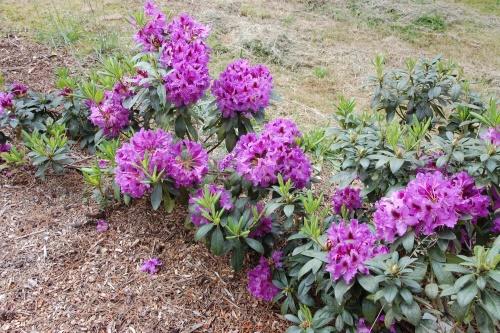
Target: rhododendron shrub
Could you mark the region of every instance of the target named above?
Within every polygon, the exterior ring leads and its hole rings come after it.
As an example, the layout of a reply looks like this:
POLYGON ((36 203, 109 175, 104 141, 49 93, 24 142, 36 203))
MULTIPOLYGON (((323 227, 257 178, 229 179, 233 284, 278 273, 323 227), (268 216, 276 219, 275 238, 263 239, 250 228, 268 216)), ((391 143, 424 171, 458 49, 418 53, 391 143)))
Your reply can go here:
POLYGON ((162 201, 170 211, 172 207, 172 196, 178 195, 180 190, 187 190, 200 184, 208 171, 208 155, 200 144, 187 140, 175 142, 171 135, 160 129, 156 130, 147 130, 141 129, 128 142, 123 144, 116 152, 116 159, 115 180, 123 193, 133 198, 139 198, 151 192, 151 202, 154 209, 158 208, 162 201))

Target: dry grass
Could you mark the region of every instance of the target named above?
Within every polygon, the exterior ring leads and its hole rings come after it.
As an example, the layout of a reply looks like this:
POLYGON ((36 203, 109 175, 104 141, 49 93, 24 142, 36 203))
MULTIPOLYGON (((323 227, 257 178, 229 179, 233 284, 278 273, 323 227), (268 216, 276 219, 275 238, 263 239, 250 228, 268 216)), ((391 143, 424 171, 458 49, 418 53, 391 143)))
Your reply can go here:
MULTIPOLYGON (((287 116, 293 118, 305 129, 326 123, 339 95, 354 96, 361 107, 366 107, 371 90, 366 87, 366 78, 372 71, 371 60, 378 53, 385 53, 389 66, 400 66, 405 58, 440 54, 461 64, 477 89, 485 93, 500 93, 500 57, 493 56, 500 53, 500 20, 495 11, 486 12, 473 1, 348 0, 321 1, 317 0, 288 1, 280 0, 265 1, 261 0, 218 0, 214 1, 159 1, 171 14, 188 11, 212 27, 213 33, 210 43, 214 50, 211 70, 215 76, 230 60, 240 56, 268 64, 272 68, 277 92, 283 99, 270 110, 271 116, 287 116), (319 67, 324 68, 328 74, 319 79, 314 70, 319 67)), ((71 31, 72 23, 78 35, 75 41, 65 44, 78 59, 95 56, 96 43, 102 42, 99 36, 116 36, 117 41, 110 42, 110 52, 129 50, 132 30, 126 18, 141 8, 142 0, 105 0, 51 0, 31 1, 5 0, 0 5, 1 10, 10 30, 26 30, 29 35, 38 39, 53 35, 60 39, 55 17, 64 21, 71 31)))

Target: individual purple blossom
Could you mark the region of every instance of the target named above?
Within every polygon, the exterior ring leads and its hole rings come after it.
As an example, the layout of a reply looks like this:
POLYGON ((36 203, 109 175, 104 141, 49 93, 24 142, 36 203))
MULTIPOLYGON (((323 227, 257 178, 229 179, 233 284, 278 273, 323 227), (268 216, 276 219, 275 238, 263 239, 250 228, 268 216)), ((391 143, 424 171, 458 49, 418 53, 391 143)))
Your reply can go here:
POLYGON ((480 217, 486 217, 489 213, 488 208, 490 205, 490 198, 486 195, 483 194, 483 190, 475 186, 475 181, 465 170, 452 176, 451 181, 454 186, 459 189, 461 196, 461 201, 457 203, 456 208, 457 212, 463 215, 471 215, 473 223, 480 217))
POLYGON ((190 196, 189 201, 190 216, 193 224, 199 227, 199 226, 210 223, 203 215, 203 213, 209 213, 209 209, 201 206, 198 202, 204 195, 204 190, 208 189, 209 192, 213 195, 219 194, 219 198, 218 203, 216 209, 223 209, 227 212, 232 211, 233 207, 232 197, 230 192, 226 190, 221 186, 218 186, 214 184, 211 184, 203 188, 198 189, 195 193, 190 196))
POLYGON ((262 65, 251 66, 247 60, 240 59, 229 64, 225 70, 220 74, 219 79, 214 81, 212 88, 212 92, 216 98, 217 104, 224 118, 230 118, 237 114, 248 115, 259 112, 269 105, 270 96, 273 87, 271 74, 266 66, 262 65))
POLYGON ((108 230, 109 226, 108 222, 107 221, 103 219, 99 219, 97 222, 96 229, 99 232, 104 232, 108 230))
POLYGON ((183 13, 176 18, 168 25, 167 30, 171 40, 176 41, 195 41, 200 39, 205 40, 209 35, 210 29, 206 26, 197 22, 191 17, 187 14, 183 13))
POLYGON ((148 175, 154 172, 161 173, 163 177, 166 177, 166 171, 172 163, 171 151, 172 143, 172 136, 160 129, 156 130, 147 130, 141 129, 139 132, 135 133, 129 142, 122 145, 117 151, 115 159, 117 166, 115 170, 115 181, 120 187, 122 192, 129 195, 134 198, 142 197, 150 188, 148 181, 148 175), (142 166, 145 159, 147 159, 147 170, 144 170, 142 166))
POLYGON ((59 95, 65 97, 67 97, 73 94, 73 89, 70 87, 65 87, 59 91, 59 95))
POLYGON ((367 274, 369 269, 364 265, 366 261, 380 254, 387 253, 387 248, 376 244, 377 239, 367 225, 359 223, 354 218, 349 222, 342 221, 331 225, 327 232, 328 239, 327 242, 329 249, 327 256, 328 263, 326 266, 326 270, 331 273, 332 279, 336 281, 342 278, 348 285, 358 273, 367 274))
POLYGON ((144 272, 148 273, 151 275, 158 273, 159 269, 163 264, 158 258, 151 258, 149 259, 144 261, 142 265, 141 266, 141 271, 144 272))
POLYGON ((338 189, 334 192, 332 199, 332 205, 333 211, 337 214, 342 214, 342 207, 348 211, 353 211, 362 207, 362 201, 360 195, 360 190, 352 187, 348 186, 347 187, 338 189))
POLYGON ((500 145, 500 125, 495 128, 493 127, 489 128, 479 136, 486 141, 492 144, 497 146, 500 145))
POLYGON ((275 250, 277 251, 273 251, 271 255, 272 262, 275 268, 282 268, 283 266, 283 261, 282 263, 283 257, 283 252, 279 250, 275 250))
POLYGON ((0 153, 8 152, 10 151, 12 146, 8 143, 2 143, 4 144, 0 144, 0 153))
POLYGON ((174 64, 173 68, 174 70, 164 78, 166 91, 167 91, 167 99, 178 107, 183 106, 187 106, 194 103, 203 96, 210 83, 210 79, 207 65, 191 64, 183 61, 182 63, 174 64))
POLYGON ((129 93, 126 87, 119 82, 115 86, 112 91, 106 91, 103 100, 97 104, 93 102, 90 106, 90 113, 89 120, 96 126, 103 130, 104 135, 108 138, 112 138, 118 136, 122 129, 126 127, 129 123, 129 118, 130 112, 122 104, 123 100, 127 97, 129 93))
POLYGON ((276 141, 278 139, 285 144, 294 146, 296 144, 296 140, 302 136, 302 135, 297 126, 292 120, 284 118, 276 118, 265 125, 263 131, 264 135, 273 136, 276 141))
POLYGON ((11 90, 10 88, 11 93, 15 95, 17 97, 22 96, 26 94, 28 90, 27 86, 22 83, 18 82, 14 82, 11 86, 11 90))
POLYGON ((271 267, 265 257, 261 256, 258 265, 249 271, 247 275, 248 279, 248 283, 247 288, 251 295, 256 298, 269 302, 278 294, 279 290, 272 282, 272 272, 271 267))
POLYGON ((366 322, 364 318, 360 318, 358 321, 356 328, 356 333, 371 333, 371 329, 370 327, 366 325, 366 322))
POLYGON ((262 237, 268 234, 272 231, 272 219, 270 216, 266 216, 264 212, 265 207, 263 203, 260 202, 255 205, 256 211, 259 216, 262 215, 257 222, 255 229, 250 232, 249 235, 250 238, 257 238, 262 237))
POLYGON ((188 187, 197 185, 201 182, 203 178, 208 172, 208 154, 201 144, 187 140, 182 140, 172 146, 171 151, 172 160, 167 171, 168 175, 175 181, 175 187, 188 187))

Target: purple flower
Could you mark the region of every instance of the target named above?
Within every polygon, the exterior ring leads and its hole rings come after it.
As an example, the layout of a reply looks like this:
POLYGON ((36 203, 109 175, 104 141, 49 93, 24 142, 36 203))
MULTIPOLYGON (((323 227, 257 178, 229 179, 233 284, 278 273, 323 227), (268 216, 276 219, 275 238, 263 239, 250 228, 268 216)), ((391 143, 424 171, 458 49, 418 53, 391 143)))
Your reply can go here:
POLYGON ((492 225, 491 231, 494 233, 500 233, 500 215, 493 220, 492 225))
POLYGON ((14 82, 11 86, 11 87, 10 91, 17 97, 22 96, 26 94, 28 90, 27 86, 19 82, 14 82))
POLYGON ((219 109, 225 118, 229 118, 239 113, 243 115, 255 114, 268 106, 273 85, 272 82, 272 77, 267 67, 261 65, 251 66, 248 61, 240 59, 231 63, 227 67, 220 75, 219 79, 214 81, 212 88, 212 92, 216 98, 219 109))
POLYGON ((210 79, 208 66, 210 51, 204 40, 208 37, 209 28, 197 22, 186 14, 182 14, 171 22, 167 28, 168 37, 166 38, 167 42, 163 44, 160 59, 160 63, 171 71, 164 79, 167 95, 167 99, 177 107, 186 106, 194 103, 201 98, 210 85, 210 79))
POLYGON ((172 143, 172 136, 160 129, 156 130, 146 130, 142 129, 133 135, 129 143, 124 143, 117 151, 115 159, 117 166, 115 172, 115 181, 120 187, 122 192, 129 195, 134 198, 142 197, 150 188, 148 181, 148 175, 155 172, 162 173, 162 177, 166 177, 166 171, 172 163, 171 151, 172 143), (147 170, 144 170, 143 166, 145 159, 147 162, 147 170))
POLYGON ((12 108, 13 104, 13 97, 14 97, 12 93, 0 92, 0 107, 4 109, 8 109, 12 108))
POLYGON ((417 234, 431 235, 437 229, 441 227, 453 228, 462 215, 471 215, 474 221, 479 217, 483 217, 488 215, 489 198, 482 194, 481 190, 475 187, 474 180, 465 172, 458 173, 450 177, 446 177, 439 171, 425 173, 418 173, 416 179, 409 182, 405 189, 394 193, 390 197, 381 199, 376 205, 376 210, 374 214, 374 220, 377 230, 377 236, 391 243, 396 236, 402 236, 409 227, 413 227, 417 234))
MULTIPOLYGON (((203 215, 203 213, 209 213, 208 209, 199 205, 198 202, 204 195, 204 188, 196 190, 195 194, 190 196, 189 201, 190 216, 193 224, 199 227, 199 226, 210 223, 203 215)), ((220 194, 217 209, 223 209, 227 212, 231 211, 233 208, 231 193, 220 186, 213 184, 211 184, 204 187, 208 189, 211 194, 214 195, 220 194)))
POLYGON ((152 258, 143 262, 141 269, 142 272, 146 272, 150 274, 151 275, 156 274, 159 270, 159 268, 164 264, 157 258, 152 258))
POLYGON ((495 127, 497 128, 493 128, 493 127, 488 129, 479 136, 484 140, 487 141, 492 144, 497 146, 500 145, 500 126, 495 127))
POLYGON ((371 331, 370 327, 366 325, 366 322, 364 318, 360 318, 358 321, 356 329, 356 333, 371 333, 371 331))
POLYGON ((135 40, 138 44, 142 46, 144 51, 158 51, 159 49, 166 39, 165 33, 167 28, 166 17, 157 7, 152 0, 148 0, 145 4, 144 8, 144 12, 146 16, 150 19, 144 26, 139 29, 135 36, 135 40))
POLYGON ((182 140, 172 146, 171 152, 172 160, 167 171, 168 175, 175 181, 175 187, 188 187, 197 185, 201 182, 203 178, 208 172, 208 154, 201 144, 187 140, 182 140))
POLYGON ((69 96, 73 93, 73 89, 69 87, 64 87, 64 88, 60 90, 59 95, 64 97, 68 97, 69 96))
POLYGON ((452 184, 460 191, 462 200, 456 204, 456 211, 463 215, 469 215, 472 217, 472 221, 475 222, 478 217, 486 217, 489 213, 488 208, 490 204, 490 199, 487 195, 483 195, 483 190, 476 187, 474 179, 465 171, 452 175, 451 180, 452 184))
MULTIPOLYGON (((256 228, 249 233, 249 237, 252 238, 257 238, 262 237, 268 234, 272 231, 272 218, 269 216, 263 215, 257 222, 256 228)), ((258 213, 259 215, 263 213, 265 207, 263 203, 261 202, 260 202, 256 204, 257 215, 258 213)))
MULTIPOLYGON (((255 133, 250 133, 242 136, 231 153, 222 160, 219 166, 222 170, 231 167, 240 175, 255 186, 262 187, 268 187, 277 183, 278 174, 281 174, 285 181, 290 179, 296 188, 304 188, 308 183, 312 173, 311 163, 301 148, 296 145, 294 138, 300 135, 300 132, 293 130, 289 132, 283 132, 276 129, 280 126, 268 126, 258 137, 255 133)), ((273 124, 277 124, 276 120, 273 124)))
POLYGON ((297 139, 301 137, 302 135, 294 122, 288 119, 282 118, 278 118, 271 121, 264 126, 264 133, 277 139, 281 140, 284 144, 289 145, 295 145, 297 139))
POLYGON ((282 268, 283 266, 283 261, 282 263, 283 256, 283 252, 279 250, 275 250, 277 251, 273 251, 271 255, 272 262, 275 268, 282 268))
POLYGON ((108 222, 107 221, 103 219, 99 219, 97 222, 96 229, 99 232, 104 232, 108 230, 109 226, 108 222))
POLYGON ((329 251, 327 255, 328 262, 326 269, 335 281, 342 278, 348 285, 359 272, 363 274, 368 274, 368 268, 363 264, 368 260, 380 254, 387 253, 387 248, 376 244, 377 239, 366 224, 361 224, 353 218, 350 223, 342 221, 331 225, 327 232, 329 251))
POLYGON ((122 103, 125 98, 129 96, 130 93, 127 88, 118 82, 113 89, 113 91, 105 91, 104 98, 99 104, 91 103, 89 120, 96 126, 102 129, 104 134, 108 138, 112 138, 118 136, 121 130, 127 126, 129 122, 129 110, 123 107, 122 103))
POLYGON ((356 189, 348 186, 344 188, 336 190, 333 195, 332 200, 332 205, 333 211, 337 214, 341 214, 343 206, 349 211, 353 211, 362 207, 362 201, 360 195, 360 189, 356 189))
POLYGON ((108 167, 108 161, 106 160, 100 159, 98 162, 98 167, 102 169, 104 169, 108 167))
POLYGON ((10 151, 12 146, 8 143, 3 143, 5 144, 0 144, 0 153, 8 152, 10 151))
POLYGON ((251 295, 258 299, 270 302, 274 297, 278 294, 279 290, 272 282, 272 273, 270 265, 265 257, 261 256, 259 263, 256 267, 249 271, 247 275, 248 279, 248 283, 247 288, 251 295))

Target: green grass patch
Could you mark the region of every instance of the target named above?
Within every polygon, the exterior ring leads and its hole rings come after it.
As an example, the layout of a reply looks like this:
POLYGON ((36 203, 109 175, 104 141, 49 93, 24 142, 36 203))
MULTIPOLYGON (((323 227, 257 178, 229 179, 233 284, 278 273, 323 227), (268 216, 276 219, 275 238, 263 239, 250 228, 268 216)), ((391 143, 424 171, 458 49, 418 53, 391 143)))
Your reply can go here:
POLYGON ((419 27, 420 27, 437 32, 442 32, 445 30, 447 25, 445 20, 441 15, 437 14, 428 14, 418 17, 414 22, 414 24, 419 27))
POLYGON ((454 0, 454 2, 456 2, 461 3, 476 9, 483 13, 488 14, 497 15, 495 16, 500 16, 500 0, 454 0))
POLYGON ((327 69, 323 67, 315 67, 313 70, 313 75, 319 79, 323 79, 328 76, 329 73, 327 69))

